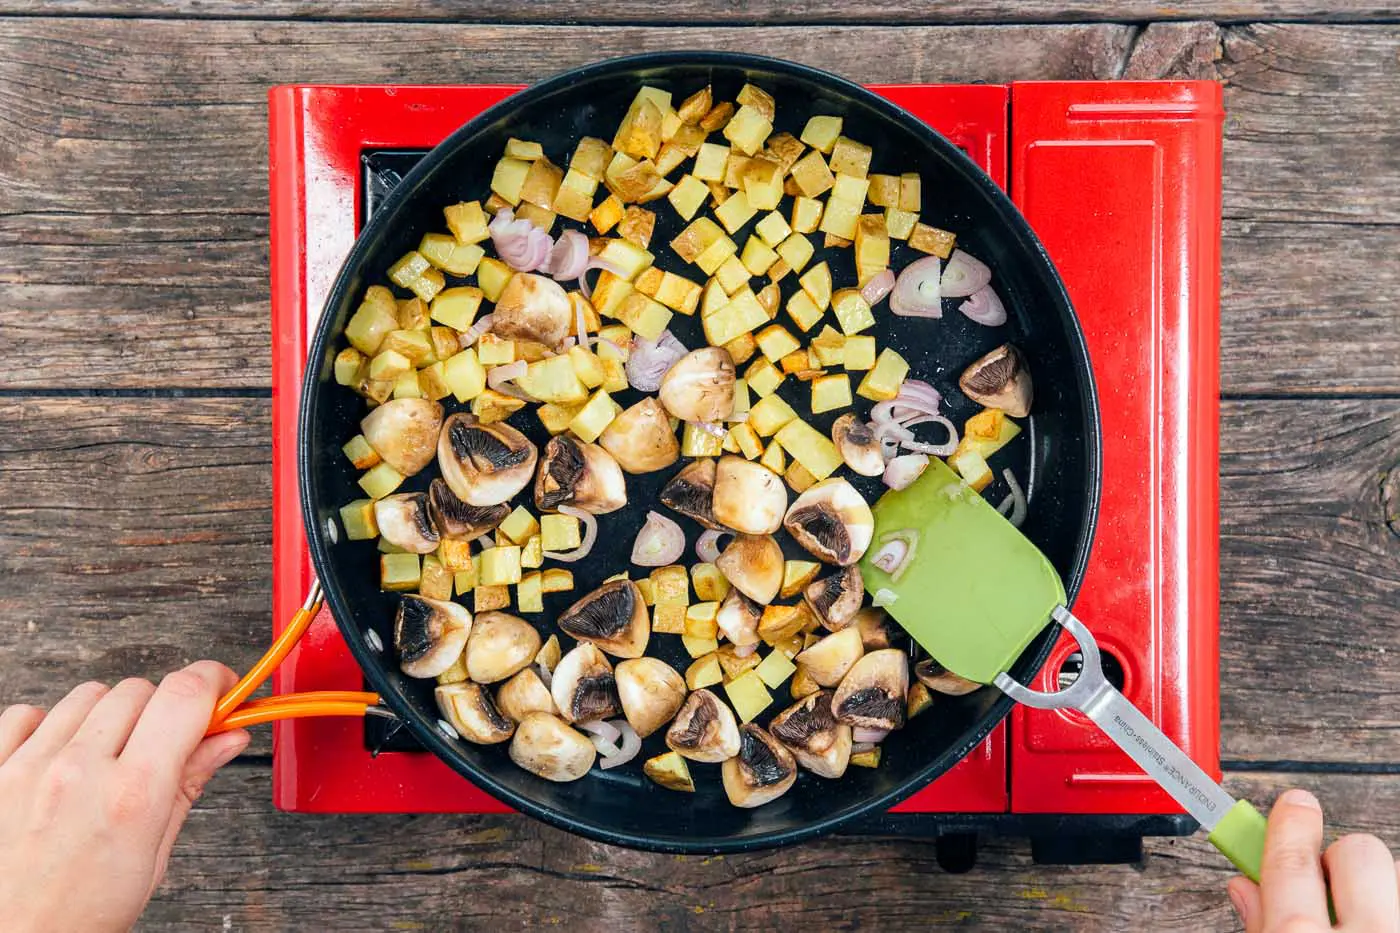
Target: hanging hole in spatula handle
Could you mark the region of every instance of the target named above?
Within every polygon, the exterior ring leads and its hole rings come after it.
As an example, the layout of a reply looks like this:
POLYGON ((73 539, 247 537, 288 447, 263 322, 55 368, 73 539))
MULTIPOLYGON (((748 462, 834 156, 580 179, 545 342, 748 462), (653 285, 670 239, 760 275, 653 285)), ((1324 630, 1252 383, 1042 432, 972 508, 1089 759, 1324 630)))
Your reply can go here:
POLYGON ((1051 616, 1076 642, 1082 657, 1082 667, 1077 679, 1067 688, 1052 692, 1037 691, 1023 685, 1005 672, 998 674, 994 681, 995 685, 1016 702, 1038 709, 1082 709, 1100 690, 1107 682, 1103 668, 1101 654, 1096 642, 1088 628, 1063 606, 1056 606, 1051 616))

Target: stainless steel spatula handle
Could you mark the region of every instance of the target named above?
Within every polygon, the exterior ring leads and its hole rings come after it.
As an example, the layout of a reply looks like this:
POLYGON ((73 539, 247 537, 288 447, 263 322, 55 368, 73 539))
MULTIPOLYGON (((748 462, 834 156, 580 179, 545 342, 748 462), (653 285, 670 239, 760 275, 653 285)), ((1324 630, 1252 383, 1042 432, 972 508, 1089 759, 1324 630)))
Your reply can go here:
POLYGON ((1099 649, 1089 629, 1062 605, 1054 610, 1051 616, 1077 641, 1083 660, 1081 673, 1070 687, 1050 694, 1029 689, 1005 673, 998 674, 994 684, 1018 703, 1040 709, 1076 709, 1087 716, 1210 833, 1210 840, 1248 876, 1257 882, 1266 821, 1248 801, 1236 801, 1109 682, 1103 672, 1099 649))

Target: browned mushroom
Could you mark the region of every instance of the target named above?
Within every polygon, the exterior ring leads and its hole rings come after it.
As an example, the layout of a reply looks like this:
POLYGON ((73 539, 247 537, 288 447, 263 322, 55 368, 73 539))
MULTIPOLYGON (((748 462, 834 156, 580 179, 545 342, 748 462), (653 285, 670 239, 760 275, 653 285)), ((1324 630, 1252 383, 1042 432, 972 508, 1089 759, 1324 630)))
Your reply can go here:
POLYGON ((529 483, 537 458, 536 448, 522 433, 502 422, 482 425, 472 414, 462 412, 450 416, 444 425, 437 446, 437 456, 443 479, 456 497, 471 506, 492 506, 506 502, 529 483))
POLYGON ((621 658, 639 658, 644 654, 650 635, 650 622, 643 596, 635 583, 625 578, 608 582, 571 605, 557 620, 560 629, 577 639, 595 644, 608 653, 621 658))
POLYGON ((476 744, 498 744, 510 738, 515 731, 515 723, 501 712, 487 690, 479 684, 471 682, 460 682, 435 687, 435 698, 440 711, 445 719, 461 737, 476 744))
POLYGON ((568 334, 573 317, 572 310, 567 294, 560 285, 548 277, 527 273, 516 273, 506 284, 499 296, 492 314, 492 332, 501 337, 533 341, 551 348, 559 346, 568 334))
POLYGON ((824 778, 840 778, 848 766, 852 743, 852 732, 850 726, 837 720, 831 708, 833 690, 822 690, 800 700, 774 717, 769 726, 769 732, 791 751, 801 766, 824 778))
POLYGON ((618 463, 606 450, 595 444, 581 443, 565 435, 558 435, 548 442, 535 482, 534 493, 536 505, 542 511, 555 511, 562 505, 569 505, 595 515, 606 514, 625 507, 627 500, 625 479, 618 463))
POLYGON ((987 407, 1000 409, 1012 417, 1025 417, 1029 415, 1033 392, 1031 377, 1024 358, 1014 345, 1004 344, 971 364, 960 377, 959 386, 968 397, 987 407))
POLYGON ((384 462, 403 475, 410 476, 416 474, 431 462, 439 442, 439 435, 443 422, 443 407, 436 402, 425 398, 401 398, 387 401, 370 412, 361 422, 361 430, 366 440, 384 462))
POLYGON ((461 657, 473 625, 471 614, 462 605, 408 594, 401 598, 395 621, 394 638, 401 670, 410 677, 433 678, 447 671, 461 657))
POLYGON ((832 631, 844 629, 852 624, 859 609, 865 593, 862 575, 857 565, 852 564, 833 574, 809 584, 804 591, 804 601, 826 628, 832 631))
POLYGON ((742 533, 758 535, 775 533, 782 525, 788 504, 787 489, 781 477, 763 465, 734 455, 725 455, 717 463, 712 500, 713 516, 718 523, 742 533))
POLYGON ((722 762, 738 754, 740 749, 740 739, 738 725, 732 710, 709 690, 702 688, 692 692, 681 707, 665 737, 667 746, 689 760, 713 763, 722 762))
POLYGON ((465 541, 474 540, 494 530, 510 514, 511 508, 503 503, 487 506, 472 506, 459 499, 443 479, 437 478, 432 481, 427 495, 429 514, 434 526, 443 538, 465 541))
POLYGON ((716 519, 713 512, 713 497, 717 470, 715 460, 702 457, 689 464, 667 483, 660 493, 660 501, 670 508, 695 520, 707 528, 713 530, 727 530, 716 519))
POLYGON ((740 732, 740 749, 737 755, 725 761, 722 767, 722 780, 727 796, 733 805, 744 808, 758 807, 777 799, 789 790, 796 780, 796 762, 792 753, 783 745, 757 725, 751 723, 743 726, 740 732))
POLYGON ((614 457, 623 470, 633 474, 649 473, 672 465, 679 457, 680 450, 675 431, 665 410, 653 397, 647 397, 617 415, 604 430, 597 442, 614 457))
POLYGON ((837 418, 832 427, 832 439, 845 464, 857 473, 867 476, 878 476, 884 473, 886 466, 882 451, 882 446, 871 426, 853 413, 847 413, 837 418))
POLYGON ((868 504, 858 491, 844 478, 832 478, 817 483, 801 494, 790 506, 783 525, 803 547, 820 560, 844 566, 856 563, 865 552, 873 535, 874 519, 868 504))
POLYGON ((832 701, 832 708, 838 719, 859 729, 890 730, 903 726, 908 685, 908 660, 904 652, 897 649, 880 649, 865 655, 850 669, 837 688, 832 701))

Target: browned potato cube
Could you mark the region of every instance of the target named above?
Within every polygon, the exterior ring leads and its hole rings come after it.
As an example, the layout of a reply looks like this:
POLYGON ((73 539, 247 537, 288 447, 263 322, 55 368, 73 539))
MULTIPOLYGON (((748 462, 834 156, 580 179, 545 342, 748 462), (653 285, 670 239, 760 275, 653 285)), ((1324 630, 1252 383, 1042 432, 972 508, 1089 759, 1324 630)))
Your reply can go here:
POLYGON ((776 317, 780 303, 780 292, 777 284, 771 283, 762 288, 756 295, 758 301, 767 313, 770 320, 776 317))
POLYGON ((396 303, 399 328, 405 330, 426 330, 431 326, 429 305, 420 298, 415 297, 411 299, 401 299, 396 303))
POLYGON ((562 185, 555 194, 553 205, 553 209, 556 213, 581 223, 587 220, 593 208, 593 194, 584 192, 567 185, 562 185))
POLYGON ((872 155, 871 147, 840 135, 836 140, 832 150, 830 160, 831 170, 836 173, 844 174, 859 178, 866 178, 872 155))
POLYGON ((737 337, 725 344, 725 348, 730 354, 736 366, 741 365, 752 358, 757 349, 756 339, 751 332, 737 337))
POLYGON ((700 128, 707 133, 712 133, 723 128, 729 121, 735 111, 735 105, 730 102, 722 102, 713 106, 700 121, 700 128))
POLYGON ((658 173, 664 176, 668 175, 682 164, 689 156, 683 149, 672 142, 663 143, 655 163, 658 173))
POLYGON ((682 125, 670 141, 670 143, 682 150, 688 156, 695 156, 706 139, 707 135, 705 131, 697 126, 688 126, 682 125))
POLYGON ((499 212, 502 208, 512 207, 511 203, 497 193, 493 192, 482 205, 485 212, 489 215, 493 216, 499 212))
POLYGON ((482 585, 478 584, 473 590, 474 602, 473 611, 477 613, 504 609, 510 606, 510 593, 508 585, 482 585))
POLYGON ((782 173, 786 174, 801 156, 805 147, 797 138, 786 132, 770 135, 765 151, 781 166, 782 173))
POLYGON ((833 186, 835 179, 820 152, 814 150, 798 160, 791 168, 792 179, 803 196, 810 198, 814 198, 826 192, 833 186))
POLYGON ((660 288, 663 277, 666 273, 658 267, 653 265, 640 273, 633 283, 635 290, 649 297, 655 297, 660 288))
POLYGON ((706 184, 711 196, 711 208, 717 208, 723 204, 731 195, 732 191, 721 183, 707 180, 706 184))
POLYGON ((956 243, 956 236, 951 232, 920 223, 916 223, 908 239, 909 247, 946 259, 951 255, 956 243))
POLYGON ((867 197, 872 204, 882 207, 898 207, 901 187, 901 181, 898 176, 883 174, 870 174, 869 179, 869 185, 867 197))
POLYGON ((784 181, 784 195, 794 197, 802 197, 802 191, 796 180, 789 174, 784 181))
POLYGON ((751 84, 745 84, 738 93, 736 100, 740 106, 750 106, 759 112, 764 118, 770 122, 775 118, 775 102, 773 97, 767 92, 751 84))
POLYGON ((701 286, 679 275, 667 271, 662 274, 659 289, 651 296, 664 305, 678 312, 689 315, 694 314, 698 306, 702 292, 701 286))
POLYGON ((657 156, 662 141, 661 136, 662 112, 651 99, 643 99, 635 109, 629 112, 629 118, 624 120, 613 143, 615 149, 638 159, 652 160, 657 156))
POLYGON ((600 234, 605 234, 620 222, 624 215, 624 207, 622 201, 615 195, 611 194, 588 214, 588 219, 600 234))
POLYGON ((683 124, 696 126, 711 109, 713 101, 711 86, 707 85, 684 100, 676 111, 678 117, 683 124))
MULTIPOLYGON (((621 237, 644 249, 648 247, 654 230, 656 218, 654 212, 637 206, 628 206, 618 226, 618 232, 621 237)), ((883 219, 881 224, 883 229, 883 219)))
POLYGON ((900 176, 901 186, 898 207, 902 210, 915 213, 921 211, 921 177, 916 173, 905 173, 900 176))
POLYGON ((563 172, 545 158, 539 158, 531 162, 520 192, 520 200, 537 206, 545 210, 553 211, 553 199, 563 179, 563 172))
POLYGON ((637 202, 647 197, 658 184, 664 180, 652 162, 644 160, 622 170, 611 176, 611 190, 624 202, 637 202))
POLYGON ((741 188, 743 184, 743 179, 751 164, 755 161, 752 157, 746 156, 737 150, 731 149, 728 156, 725 167, 724 185, 728 188, 735 189, 741 188))
POLYGON ((556 212, 530 203, 521 202, 516 211, 516 217, 530 222, 546 232, 550 231, 556 219, 556 212))
POLYGON ((830 233, 826 233, 824 237, 824 248, 845 248, 852 245, 852 241, 830 233))
POLYGON ((586 136, 581 138, 570 161, 570 168, 598 181, 602 180, 608 165, 613 157, 613 149, 606 141, 595 137, 586 136))

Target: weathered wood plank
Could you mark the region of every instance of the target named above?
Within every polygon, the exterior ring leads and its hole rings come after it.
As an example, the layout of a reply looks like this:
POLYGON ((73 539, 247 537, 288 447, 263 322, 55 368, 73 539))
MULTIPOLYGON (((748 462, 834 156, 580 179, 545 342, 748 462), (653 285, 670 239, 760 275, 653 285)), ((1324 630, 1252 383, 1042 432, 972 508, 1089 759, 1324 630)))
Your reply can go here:
MULTIPOLYGON (((265 646, 269 624, 269 402, 259 399, 64 399, 7 400, 0 407, 0 479, 8 498, 0 523, 0 574, 25 583, 0 594, 0 704, 23 699, 49 701, 85 677, 153 676, 196 656, 211 655, 236 667, 246 667, 265 646)), ((1224 754, 1227 758, 1261 760, 1400 761, 1400 731, 1390 697, 1400 691, 1400 653, 1390 650, 1400 639, 1400 536, 1386 524, 1382 477, 1400 472, 1400 401, 1227 402, 1222 425, 1222 638, 1224 754)))
MULTIPOLYGON (((949 875, 937 868, 933 842, 899 838, 836 837, 784 850, 715 858, 654 855, 597 845, 520 816, 298 817, 274 812, 268 803, 271 779, 264 768, 237 766, 216 777, 195 810, 174 853, 168 878, 145 916, 145 928, 307 929, 567 929, 589 933, 622 929, 759 931, 791 928, 917 930, 948 926, 992 930, 1162 931, 1239 929, 1224 892, 1231 866, 1201 838, 1149 840, 1143 866, 1034 866, 1024 840, 990 840, 971 874, 949 875)), ((1226 785, 1264 805, 1289 786, 1304 782, 1320 795, 1334 833, 1368 831, 1400 846, 1400 781, 1392 776, 1262 774, 1233 775, 1226 785)))
POLYGON ((389 3, 382 0, 316 0, 307 3, 296 0, 176 0, 167 4, 153 0, 3 0, 0 14, 163 17, 480 22, 515 23, 654 23, 658 25, 726 23, 1008 23, 1205 20, 1236 22, 1279 20, 1333 22, 1363 22, 1393 18, 1393 9, 1372 0, 1345 0, 1327 4, 1312 0, 1246 0, 1239 2, 1196 0, 1169 4, 1131 0, 1108 5, 1076 0, 978 0, 968 3, 947 0, 842 2, 760 0, 720 5, 699 0, 682 0, 663 9, 645 0, 619 0, 605 5, 579 0, 541 0, 531 3, 502 5, 481 0, 413 0, 389 3))

